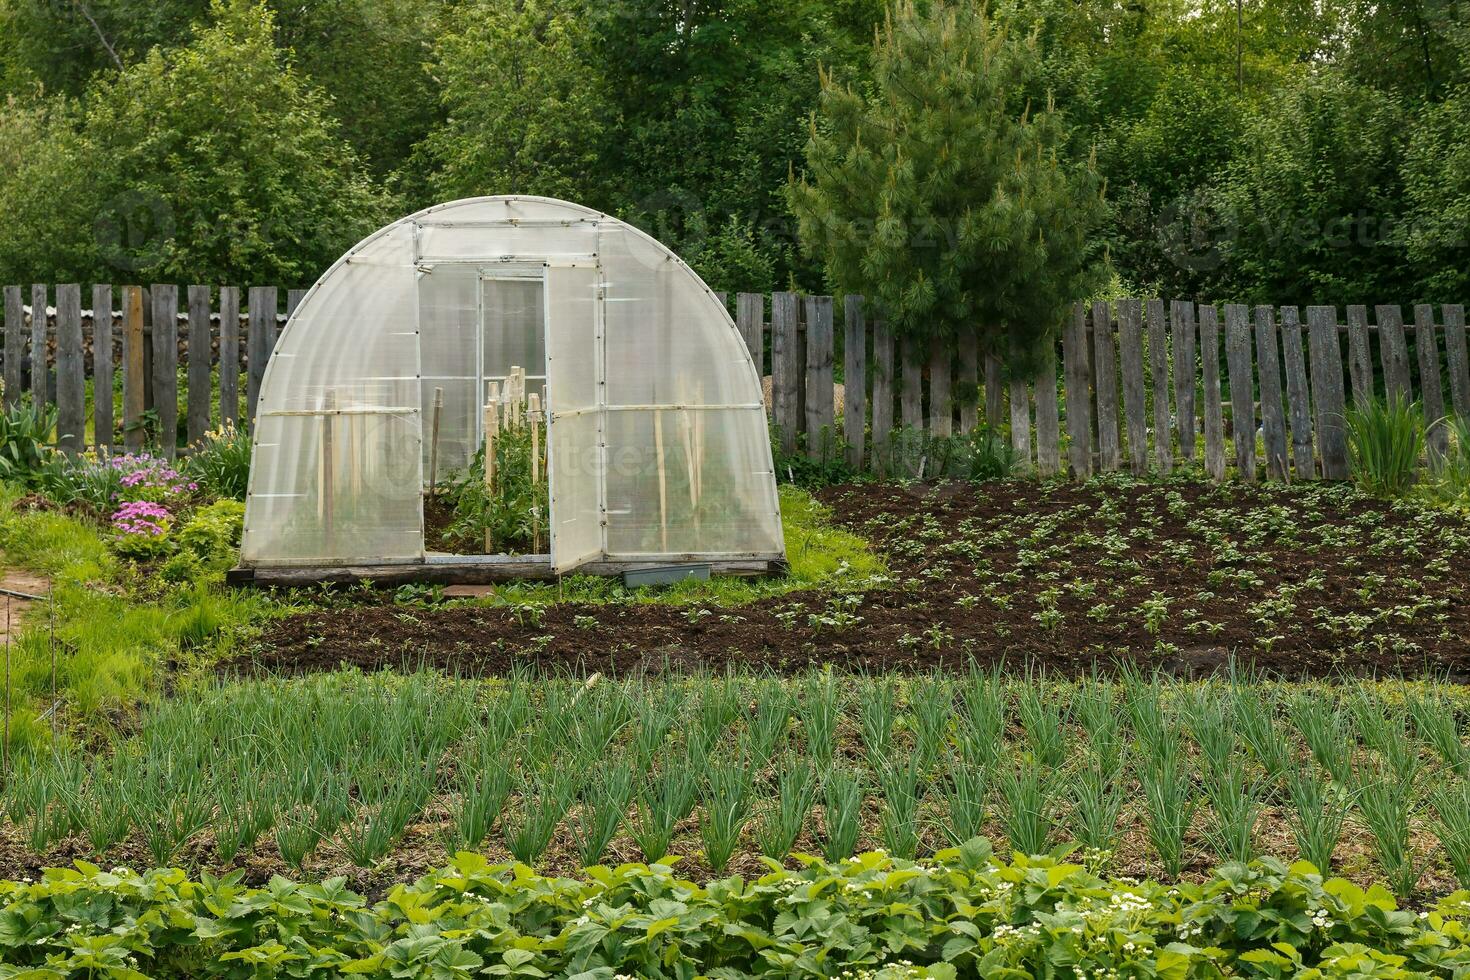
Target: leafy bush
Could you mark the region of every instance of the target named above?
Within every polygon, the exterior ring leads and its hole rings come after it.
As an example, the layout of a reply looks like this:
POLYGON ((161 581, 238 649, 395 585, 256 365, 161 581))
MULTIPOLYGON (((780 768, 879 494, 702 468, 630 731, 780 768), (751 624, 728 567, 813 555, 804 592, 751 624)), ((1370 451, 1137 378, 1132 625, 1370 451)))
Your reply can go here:
POLYGON ((1385 497, 1402 496, 1413 484, 1426 439, 1421 411, 1417 403, 1395 398, 1386 402, 1376 401, 1349 409, 1346 416, 1350 462, 1354 479, 1366 492, 1385 497))
POLYGON ((234 499, 225 499, 195 510, 174 537, 180 551, 189 551, 208 567, 233 559, 240 542, 243 526, 244 504, 234 499))
POLYGON ((48 444, 57 423, 57 413, 55 407, 45 406, 36 409, 27 399, 0 415, 0 478, 32 487, 36 485, 40 474, 55 454, 48 444))
POLYGON ((90 506, 100 514, 110 511, 122 496, 124 472, 109 459, 100 459, 90 452, 74 460, 58 453, 38 475, 37 488, 49 498, 63 505, 82 502, 90 506))
POLYGON ((191 452, 184 462, 184 470, 209 493, 215 496, 243 501, 247 491, 252 447, 249 434, 235 427, 232 422, 226 421, 218 428, 210 431, 191 448, 191 452))
POLYGON ((122 557, 138 560, 149 560, 162 557, 172 550, 172 544, 167 536, 173 521, 170 512, 160 504, 149 501, 129 501, 117 509, 111 522, 115 533, 112 542, 113 550, 122 557))
POLYGON ((733 876, 702 886, 679 878, 668 864, 589 868, 587 880, 541 877, 522 865, 491 866, 483 856, 462 851, 449 865, 372 903, 345 888, 345 878, 300 885, 278 877, 261 889, 241 886, 241 873, 192 881, 181 870, 105 871, 86 863, 46 872, 38 882, 0 882, 6 913, 0 941, 7 976, 73 973, 166 977, 385 975, 446 978, 476 975, 614 977, 853 976, 1036 976, 1273 977, 1288 976, 1461 977, 1470 965, 1470 893, 1457 892, 1418 915, 1398 908, 1385 891, 1321 877, 1309 864, 1287 866, 1275 859, 1223 866, 1202 883, 1176 886, 1104 880, 1052 856, 998 861, 978 839, 921 864, 872 853, 832 864, 806 857, 795 872, 768 861, 770 872, 749 882, 733 876))
MULTIPOLYGON (((528 424, 502 429, 495 438, 493 488, 485 485, 485 447, 482 443, 468 467, 447 479, 445 491, 454 502, 454 520, 444 535, 448 542, 463 549, 482 550, 488 532, 496 551, 504 553, 529 553, 545 546, 548 539, 547 483, 543 457, 539 480, 533 483, 531 476, 531 429, 528 424)), ((540 423, 539 452, 544 454, 546 443, 545 425, 540 423)))

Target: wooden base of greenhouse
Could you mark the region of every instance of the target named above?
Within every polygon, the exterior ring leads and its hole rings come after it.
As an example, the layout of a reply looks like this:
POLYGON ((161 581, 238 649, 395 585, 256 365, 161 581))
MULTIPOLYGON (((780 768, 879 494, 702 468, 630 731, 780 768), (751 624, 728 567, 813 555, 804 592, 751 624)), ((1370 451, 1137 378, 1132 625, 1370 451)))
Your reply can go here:
MULTIPOLYGON (((551 581, 557 579, 548 555, 432 556, 422 562, 372 565, 236 567, 227 572, 227 583, 234 586, 287 587, 329 583, 348 584, 367 582, 382 586, 395 586, 414 583, 453 585, 487 584, 519 580, 551 581)), ((710 574, 748 576, 785 574, 789 568, 785 559, 737 559, 733 560, 699 560, 698 564, 710 566, 710 574)), ((590 562, 577 568, 575 574, 615 576, 634 571, 681 565, 674 560, 646 561, 604 561, 590 562)))

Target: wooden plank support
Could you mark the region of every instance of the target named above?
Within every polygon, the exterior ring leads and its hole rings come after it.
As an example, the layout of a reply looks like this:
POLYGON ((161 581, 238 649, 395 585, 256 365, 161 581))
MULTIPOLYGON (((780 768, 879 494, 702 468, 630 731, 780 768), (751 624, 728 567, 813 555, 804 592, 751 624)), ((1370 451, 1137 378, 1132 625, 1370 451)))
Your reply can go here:
POLYGON ((1465 312, 1462 304, 1446 304, 1442 308, 1450 388, 1454 413, 1464 419, 1470 420, 1470 356, 1467 352, 1467 344, 1465 312))
POLYGON ((801 424, 797 411, 798 402, 797 389, 800 383, 797 365, 798 295, 792 292, 772 293, 772 391, 773 413, 782 452, 788 455, 795 453, 801 424))
POLYGON ((807 325, 805 379, 806 392, 805 409, 806 451, 809 458, 822 459, 834 435, 833 347, 834 343, 833 301, 831 296, 806 296, 807 325))
POLYGON ((872 437, 872 457, 879 474, 886 474, 891 457, 891 440, 894 418, 895 353, 893 337, 885 319, 875 318, 873 322, 872 437))
POLYGON ((1365 406, 1374 399, 1374 373, 1372 364, 1368 325, 1367 307, 1362 305, 1349 305, 1346 310, 1349 345, 1349 356, 1348 365, 1352 388, 1353 403, 1358 406, 1365 406))
POLYGON ((1233 440, 1238 476, 1249 483, 1256 481, 1256 430, 1251 341, 1248 307, 1242 304, 1230 304, 1225 307, 1227 364, 1230 395, 1233 440))
POLYGON ((859 471, 863 465, 866 431, 867 332, 864 315, 863 296, 847 295, 844 299, 844 437, 848 467, 859 471))
POLYGON ((4 288, 5 319, 4 326, 3 404, 7 411, 20 404, 23 392, 23 362, 25 355, 25 318, 23 297, 21 287, 12 285, 4 288))
POLYGON ((144 325, 143 290, 141 286, 124 286, 122 294, 122 315, 123 433, 125 447, 132 453, 140 450, 146 445, 146 433, 143 420, 146 404, 144 357, 145 334, 144 325))
POLYGON ((1328 479, 1346 479, 1349 475, 1345 419, 1344 376, 1337 328, 1335 307, 1315 306, 1308 308, 1311 395, 1315 409, 1315 419, 1323 478, 1328 479))
POLYGON ((1380 305, 1374 310, 1379 334, 1380 350, 1388 400, 1398 399, 1407 402, 1414 400, 1401 308, 1397 305, 1380 305))
POLYGON ((210 428, 212 389, 211 379, 213 362, 213 352, 211 322, 211 291, 208 285, 190 285, 187 291, 188 325, 187 396, 187 443, 193 445, 201 441, 210 428))
POLYGON ((922 399, 923 395, 922 381, 923 365, 920 342, 910 335, 901 338, 900 345, 902 370, 900 400, 902 426, 910 431, 910 437, 922 429, 923 423, 922 399))
POLYGON ((745 343, 759 378, 765 375, 764 357, 764 295, 755 293, 738 293, 737 298, 737 327, 745 343))
POLYGON ((1286 421, 1282 401, 1282 377, 1275 311, 1271 306, 1259 305, 1255 308, 1255 335, 1262 422, 1264 433, 1267 478, 1287 480, 1289 476, 1286 421))
POLYGON ((1289 416, 1292 462, 1296 479, 1314 479, 1317 474, 1315 459, 1311 399, 1303 343, 1303 331, 1297 307, 1289 306, 1280 310, 1286 386, 1286 399, 1289 416))
POLYGON ((1199 347, 1204 404, 1204 462, 1206 474, 1217 482, 1224 481, 1226 470, 1219 360, 1219 336, 1217 312, 1213 305, 1203 305, 1198 308, 1199 347))
POLYGON ((1059 408, 1058 404, 1056 351, 1054 343, 1048 343, 1034 383, 1037 443, 1037 471, 1041 477, 1053 477, 1061 472, 1059 408))
POLYGON ((241 363, 239 288, 230 286, 222 286, 219 291, 220 297, 219 311, 220 329, 219 357, 220 415, 222 422, 235 423, 239 421, 239 379, 241 363))
POLYGON ((177 451, 178 407, 177 382, 178 337, 177 330, 178 299, 177 286, 169 284, 154 284, 151 289, 153 317, 152 324, 152 372, 155 409, 159 422, 159 443, 165 458, 173 458, 177 451))
POLYGON ((56 289, 57 447, 71 455, 79 454, 87 448, 85 428, 85 373, 80 284, 60 284, 56 289))
POLYGON ((276 339, 277 291, 275 287, 248 287, 247 373, 246 409, 247 423, 252 430, 258 409, 257 405, 262 379, 276 339))
POLYGON ((114 331, 112 311, 112 290, 110 284, 94 284, 92 288, 92 320, 93 440, 100 451, 108 451, 114 444, 114 405, 113 401, 114 381, 114 331))
POLYGON ((1171 473, 1173 460, 1173 440, 1170 407, 1169 357, 1167 335, 1167 317, 1163 300, 1151 299, 1145 303, 1149 356, 1149 390, 1151 394, 1154 437, 1154 460, 1159 472, 1165 474, 1171 473))
POLYGON ((39 408, 50 403, 48 353, 48 287, 44 284, 33 284, 31 298, 30 348, 31 366, 30 390, 32 395, 32 405, 39 408))
POLYGON ((978 338, 976 331, 972 326, 961 330, 957 339, 958 351, 958 390, 963 394, 959 401, 959 430, 961 434, 970 434, 978 425, 980 389, 978 338))
POLYGON ((1170 303, 1170 321, 1173 346, 1173 370, 1175 409, 1181 457, 1191 462, 1195 456, 1196 436, 1195 373, 1196 342, 1195 306, 1191 302, 1175 300, 1170 303))
POLYGON ((1415 334, 1422 406, 1426 421, 1427 447, 1432 458, 1442 459, 1448 451, 1448 430, 1444 423, 1445 410, 1433 305, 1420 304, 1415 306, 1415 334))
POLYGON ((1074 477, 1084 478, 1092 474, 1091 421, 1091 396, 1086 349, 1087 341, 1086 325, 1087 311, 1083 303, 1076 303, 1063 333, 1063 368, 1064 372, 1069 465, 1074 477))
POLYGON ((1142 305, 1138 299, 1123 299, 1118 302, 1119 349, 1122 373, 1122 391, 1128 455, 1131 470, 1135 475, 1144 476, 1148 471, 1147 427, 1143 343, 1142 305))
POLYGON ((1030 400, 1026 379, 1013 376, 1009 382, 1009 399, 1011 444, 1022 470, 1029 470, 1032 464, 1030 438, 1030 400))
POLYGON ((1004 390, 1002 376, 1002 366, 999 358, 994 354, 987 354, 984 361, 985 424, 996 437, 1000 434, 1002 417, 1004 413, 1004 390))
POLYGON ((929 342, 928 372, 930 385, 929 392, 929 425, 931 433, 937 438, 949 438, 953 432, 953 403, 951 377, 953 364, 947 339, 935 336, 929 342))
POLYGON ((1104 472, 1117 471, 1121 465, 1121 449, 1118 422, 1118 374, 1108 301, 1095 301, 1092 308, 1092 332, 1095 372, 1094 380, 1097 406, 1097 426, 1100 468, 1104 472))

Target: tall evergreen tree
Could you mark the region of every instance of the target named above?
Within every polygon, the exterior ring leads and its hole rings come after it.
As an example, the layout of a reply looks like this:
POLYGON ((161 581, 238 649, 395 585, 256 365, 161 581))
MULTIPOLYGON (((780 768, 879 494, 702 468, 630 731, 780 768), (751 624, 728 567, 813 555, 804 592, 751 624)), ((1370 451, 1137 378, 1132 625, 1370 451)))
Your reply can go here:
POLYGON ((790 183, 790 199, 805 248, 823 259, 832 286, 874 299, 898 333, 919 336, 948 336, 967 326, 979 327, 982 348, 1014 362, 1029 360, 1060 327, 1068 304, 1086 296, 1101 283, 1101 267, 1091 235, 1106 210, 1092 160, 1068 160, 1064 124, 1053 104, 1033 105, 1026 94, 1041 65, 1035 37, 1017 38, 981 10, 937 1, 924 7, 902 0, 891 12, 874 48, 872 91, 864 94, 824 77, 820 107, 812 121, 805 176, 790 183))

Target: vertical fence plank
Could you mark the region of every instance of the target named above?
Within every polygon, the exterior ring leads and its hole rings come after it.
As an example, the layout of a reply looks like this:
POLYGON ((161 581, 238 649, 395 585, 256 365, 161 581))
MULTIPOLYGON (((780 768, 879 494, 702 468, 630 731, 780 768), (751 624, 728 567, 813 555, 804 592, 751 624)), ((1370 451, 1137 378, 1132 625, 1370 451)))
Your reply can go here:
POLYGON ((63 451, 73 454, 85 451, 87 442, 85 432, 85 376, 81 311, 80 284, 61 284, 56 287, 56 361, 57 383, 57 445, 63 451))
POLYGON ((1442 308, 1449 377, 1453 409, 1459 417, 1470 419, 1470 357, 1467 353, 1466 329, 1464 307, 1459 304, 1446 304, 1442 308))
POLYGON ((1109 305, 1105 300, 1093 303, 1092 332, 1094 354, 1098 441, 1101 471, 1107 472, 1116 471, 1121 466, 1121 449, 1118 422, 1118 374, 1109 305))
POLYGON ((893 427, 894 413, 894 341, 885 319, 875 318, 873 322, 873 361, 872 414, 872 457, 880 473, 886 473, 889 456, 889 444, 893 427))
POLYGON ((862 296, 848 294, 844 299, 844 437, 847 444, 847 464, 854 470, 861 469, 863 463, 866 417, 866 393, 867 362, 866 357, 867 335, 862 296))
POLYGON ((49 404, 48 367, 48 287, 44 284, 33 284, 31 295, 30 355, 31 359, 31 382, 32 404, 38 407, 49 404))
POLYGON ((1262 421, 1266 454, 1266 470, 1268 478, 1287 480, 1289 472, 1286 423, 1282 401, 1282 378, 1275 312, 1271 306, 1260 305, 1255 308, 1255 332, 1262 421))
POLYGON ((1029 469, 1031 462, 1030 429, 1030 401, 1027 383, 1024 378, 1012 377, 1009 383, 1009 404, 1011 439, 1012 447, 1023 469, 1029 469))
POLYGON ((795 452, 800 422, 796 416, 796 388, 799 383, 795 366, 796 338, 798 327, 798 297, 796 293, 783 291, 772 294, 771 328, 772 332, 772 400, 773 416, 779 433, 781 450, 788 455, 795 452))
POLYGON ((1142 306, 1138 299, 1123 299, 1118 301, 1119 348, 1122 373, 1122 392, 1129 461, 1132 472, 1137 475, 1146 475, 1148 468, 1146 406, 1142 336, 1142 306))
POLYGON ((919 342, 911 336, 904 336, 900 342, 900 352, 902 369, 900 397, 901 421, 905 429, 919 430, 923 427, 922 393, 922 384, 923 362, 921 355, 919 342))
MULTIPOLYGON (((288 319, 293 315, 308 290, 297 288, 287 290, 286 305, 286 315, 288 319)), ((726 296, 723 292, 714 294, 722 308, 726 307, 726 296)))
POLYGON ((1219 337, 1217 311, 1213 305, 1202 305, 1198 311, 1199 346, 1204 407, 1204 464, 1207 475, 1216 482, 1224 480, 1226 469, 1219 361, 1219 337))
POLYGON ((1405 402, 1412 401, 1413 395, 1407 349, 1400 306, 1395 305, 1380 305, 1374 310, 1378 327, 1381 357, 1388 400, 1399 399, 1405 402))
POLYGON ((1291 306, 1280 309, 1282 339, 1286 380, 1286 397, 1289 416, 1292 458, 1296 479, 1313 479, 1316 475, 1314 448, 1311 394, 1309 389, 1303 343, 1303 332, 1297 307, 1291 306))
POLYGON ((208 285, 190 285, 187 292, 188 319, 187 404, 187 440, 192 445, 203 439, 210 426, 211 406, 211 379, 213 358, 211 322, 211 291, 208 285))
POLYGON ((1239 477, 1245 481, 1254 482, 1256 478, 1254 387, 1252 372, 1252 346, 1247 307, 1241 304, 1230 304, 1225 307, 1227 364, 1230 395, 1233 440, 1239 477))
POLYGON ((1061 470, 1059 410, 1058 406, 1056 349, 1054 343, 1047 345, 1041 365, 1034 381, 1037 445, 1037 468, 1040 476, 1049 477, 1057 475, 1061 470))
POLYGON ((960 393, 959 404, 959 431, 966 435, 977 427, 979 410, 979 371, 978 338, 974 327, 961 329, 957 340, 958 350, 958 368, 957 389, 960 393))
POLYGON ((4 335, 3 402, 5 409, 12 409, 21 402, 23 379, 22 366, 25 344, 23 295, 19 286, 6 286, 4 290, 5 310, 4 335))
POLYGON ((1431 454, 1441 458, 1448 452, 1448 431, 1443 422, 1445 412, 1433 305, 1420 304, 1415 306, 1415 332, 1421 397, 1427 428, 1427 445, 1431 454))
POLYGON ((1002 364, 995 354, 987 354, 984 359, 984 377, 985 423, 992 434, 999 435, 1004 407, 1004 396, 1002 364))
POLYGON ((164 455, 170 459, 175 455, 177 448, 178 401, 177 396, 177 326, 178 302, 177 287, 173 285, 155 284, 152 288, 152 343, 153 363, 152 368, 155 408, 159 422, 159 441, 164 455))
POLYGON ((1086 348, 1087 342, 1086 325, 1087 311, 1083 303, 1076 303, 1063 333, 1063 367, 1065 380, 1066 418, 1069 462, 1073 475, 1080 478, 1090 475, 1092 471, 1091 434, 1091 398, 1086 348))
MULTIPOLYGON (((246 378, 246 417, 248 427, 253 431, 260 383, 268 355, 268 333, 274 320, 274 305, 267 311, 263 287, 249 287, 247 291, 246 378)), ((778 414, 778 426, 782 424, 780 411, 778 414)), ((785 444, 783 431, 783 449, 785 444)))
POLYGON ((1194 303, 1176 300, 1170 303, 1170 318, 1173 347, 1174 399, 1181 456, 1187 461, 1194 460, 1196 443, 1195 366, 1196 332, 1194 303))
POLYGON ((1372 365, 1366 305, 1350 305, 1346 310, 1349 342, 1349 371, 1354 405, 1362 406, 1372 401, 1374 396, 1374 373, 1372 365))
POLYGON ((934 436, 941 438, 951 437, 953 430, 953 406, 951 376, 953 362, 947 340, 940 337, 931 338, 929 352, 929 368, 930 390, 929 412, 930 428, 934 436))
POLYGON ((233 424, 239 420, 239 388, 238 384, 241 362, 240 340, 239 287, 221 286, 220 291, 219 367, 221 421, 233 424))
POLYGON ((1173 444, 1170 408, 1169 360, 1167 336, 1167 323, 1164 303, 1157 299, 1149 299, 1145 305, 1149 354, 1149 389, 1152 395, 1152 407, 1154 434, 1155 463, 1161 474, 1171 473, 1173 458, 1173 444))
POLYGON ((123 290, 122 368, 123 372, 123 433, 125 445, 130 452, 143 449, 146 439, 143 418, 145 407, 145 386, 144 349, 145 345, 143 291, 140 286, 125 286, 123 290))
POLYGON ((111 285, 107 284, 94 284, 92 288, 93 422, 93 440, 100 451, 106 451, 113 446, 114 413, 113 396, 114 387, 113 328, 111 285))
POLYGON ((745 342, 755 367, 757 376, 762 378, 765 374, 763 329, 764 315, 764 295, 754 293, 738 293, 737 298, 737 326, 745 342))
POLYGON ((834 428, 833 348, 834 336, 833 303, 831 296, 807 296, 806 301, 807 341, 806 345, 805 380, 807 395, 805 402, 805 427, 807 435, 807 454, 809 458, 820 459, 830 444, 834 428))
POLYGON ((1325 479, 1346 479, 1349 474, 1348 466, 1343 383, 1343 368, 1338 336, 1335 307, 1314 306, 1308 308, 1309 346, 1311 394, 1314 405, 1322 474, 1325 479))

